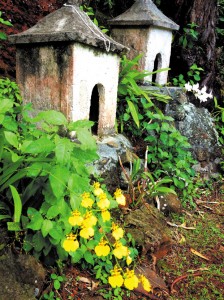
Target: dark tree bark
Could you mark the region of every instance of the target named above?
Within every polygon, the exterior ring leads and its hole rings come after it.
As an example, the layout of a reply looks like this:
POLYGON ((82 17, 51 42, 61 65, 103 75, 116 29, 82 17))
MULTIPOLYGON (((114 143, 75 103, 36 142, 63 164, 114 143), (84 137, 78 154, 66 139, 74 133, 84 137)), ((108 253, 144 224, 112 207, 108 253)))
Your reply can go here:
POLYGON ((180 25, 180 29, 178 33, 176 33, 174 45, 175 45, 170 64, 174 66, 173 75, 178 75, 178 69, 180 73, 180 66, 182 66, 185 73, 194 62, 205 70, 202 75, 201 85, 205 85, 212 90, 214 85, 215 75, 216 49, 216 39, 215 28, 217 20, 217 0, 211 0, 207 1, 201 0, 162 0, 160 8, 164 13, 180 25), (194 23, 198 26, 196 30, 198 31, 199 35, 194 47, 192 48, 187 47, 185 48, 178 46, 178 41, 181 34, 183 34, 183 28, 186 27, 190 23, 194 23), (170 5, 166 5, 168 1, 170 5), (175 65, 179 67, 175 69, 175 65))

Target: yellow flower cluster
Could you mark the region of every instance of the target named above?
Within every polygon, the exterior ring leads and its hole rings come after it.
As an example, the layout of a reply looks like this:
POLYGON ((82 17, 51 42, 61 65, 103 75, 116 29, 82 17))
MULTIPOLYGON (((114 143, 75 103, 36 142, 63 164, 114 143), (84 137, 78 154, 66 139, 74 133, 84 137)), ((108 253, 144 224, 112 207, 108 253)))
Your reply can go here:
MULTIPOLYGON (((73 211, 71 216, 69 217, 68 221, 71 226, 76 227, 76 233, 79 229, 79 236, 88 239, 94 236, 95 231, 94 228, 98 221, 96 217, 93 213, 93 209, 98 210, 100 209, 103 222, 107 222, 110 221, 111 217, 109 210, 110 206, 110 201, 106 194, 100 186, 100 182, 95 182, 93 185, 93 190, 92 194, 88 192, 83 193, 81 196, 81 206, 87 212, 82 213, 77 209, 73 211)), ((63 243, 63 248, 67 251, 75 251, 79 247, 77 240, 71 240, 72 232, 66 239, 63 243), (74 246, 69 247, 69 243, 74 246), (74 245, 75 242, 76 248, 74 245)), ((116 240, 120 239, 123 235, 123 229, 114 226, 114 232, 113 234, 116 240)), ((121 190, 116 194, 120 197, 122 196, 121 190)))
MULTIPOLYGON (((120 267, 126 260, 126 265, 129 266, 132 262, 132 250, 127 247, 124 238, 124 230, 117 224, 111 221, 110 208, 111 203, 110 198, 102 189, 99 182, 95 182, 93 185, 92 192, 86 192, 81 195, 80 204, 80 210, 77 209, 73 211, 68 219, 69 224, 74 228, 74 233, 72 232, 66 236, 66 239, 61 243, 64 250, 68 252, 74 252, 79 248, 82 238, 87 240, 92 239, 94 247, 90 251, 98 257, 103 259, 108 256, 108 259, 115 259, 117 264, 113 269, 108 279, 109 284, 114 288, 123 286, 129 290, 135 289, 140 282, 146 291, 151 291, 151 286, 147 278, 143 275, 137 276, 134 272, 134 270, 127 269, 124 273, 120 267), (109 231, 114 239, 114 243, 112 244, 107 240, 109 231), (95 241, 94 237, 95 233, 97 233, 95 241), (97 239, 99 241, 97 245, 95 243, 97 239)), ((126 200, 120 189, 117 189, 114 194, 114 197, 118 205, 125 205, 126 200)))
POLYGON ((135 276, 134 270, 129 270, 128 268, 122 277, 121 272, 121 268, 120 268, 117 266, 115 266, 113 270, 111 272, 111 276, 109 276, 108 281, 112 288, 121 287, 123 284, 128 290, 132 290, 138 287, 139 283, 141 283, 144 289, 148 292, 149 292, 153 289, 152 288, 148 279, 143 275, 139 275, 139 279, 136 274, 135 276))

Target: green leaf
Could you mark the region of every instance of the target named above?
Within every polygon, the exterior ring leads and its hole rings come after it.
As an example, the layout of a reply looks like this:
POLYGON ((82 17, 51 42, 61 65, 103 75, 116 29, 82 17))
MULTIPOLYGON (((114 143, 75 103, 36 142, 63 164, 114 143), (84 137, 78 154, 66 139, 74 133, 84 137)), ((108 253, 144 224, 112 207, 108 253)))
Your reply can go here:
POLYGON ((140 127, 138 115, 138 112, 135 106, 132 101, 128 100, 127 99, 128 106, 130 110, 130 112, 132 116, 134 121, 138 128, 140 127))
POLYGON ((74 252, 70 252, 71 258, 72 258, 71 261, 73 263, 78 263, 83 257, 83 252, 79 249, 78 249, 74 252))
POLYGON ((33 235, 32 242, 34 249, 36 252, 40 252, 43 248, 45 244, 45 241, 40 231, 37 232, 33 235))
POLYGON ((50 186, 51 186, 53 193, 57 198, 59 198, 63 197, 66 187, 67 189, 68 180, 70 176, 70 172, 69 172, 68 168, 60 166, 61 165, 57 165, 53 167, 52 167, 50 176, 49 177, 50 186))
POLYGON ((8 143, 17 149, 18 149, 18 139, 16 134, 12 132, 8 131, 4 131, 5 137, 8 143))
POLYGON ((22 202, 19 194, 14 186, 11 185, 9 186, 11 191, 14 203, 14 221, 15 223, 19 223, 20 221, 21 216, 22 212, 22 202))
POLYGON ((67 121, 66 117, 60 112, 53 110, 49 110, 47 111, 43 111, 38 114, 33 120, 33 122, 39 122, 43 120, 44 121, 49 124, 54 125, 67 125, 68 122, 67 121))
POLYGON ((4 114, 8 112, 13 106, 13 102, 12 100, 7 98, 3 98, 2 100, 1 98, 0 113, 0 114, 4 114))
POLYGON ((166 194, 167 193, 171 193, 176 195, 176 193, 173 189, 166 187, 156 187, 156 191, 162 193, 166 194))
POLYGON ((33 248, 33 244, 32 240, 33 236, 32 234, 27 234, 29 235, 26 235, 24 240, 23 243, 23 247, 24 251, 28 252, 33 248))
POLYGON ((41 230, 43 237, 46 237, 49 232, 53 227, 53 222, 51 220, 45 219, 42 224, 41 230))
POLYGON ((30 222, 27 226, 27 228, 29 228, 33 230, 40 230, 42 226, 43 220, 43 218, 39 211, 38 212, 35 208, 29 207, 27 212, 29 219, 30 217, 30 222))
POLYGON ((23 149, 24 153, 35 154, 44 153, 48 153, 54 150, 55 146, 55 144, 50 140, 46 137, 41 137, 41 138, 32 142, 23 149))
POLYGON ((89 264, 94 265, 94 261, 93 256, 91 253, 92 252, 86 251, 84 254, 84 258, 89 264))
POLYGON ((60 285, 61 287, 59 280, 54 280, 54 287, 56 290, 60 289, 60 285))
POLYGON ((78 140, 81 142, 81 147, 83 150, 92 149, 96 149, 96 144, 95 140, 92 135, 89 129, 87 128, 77 128, 77 130, 76 131, 78 140))
POLYGON ((64 165, 68 164, 70 162, 71 154, 72 151, 74 147, 72 143, 69 139, 59 139, 56 143, 55 153, 56 157, 58 163, 64 165))
POLYGON ((49 235, 54 239, 60 241, 62 239, 63 235, 62 229, 61 226, 57 225, 54 221, 54 225, 53 228, 49 231, 49 235))

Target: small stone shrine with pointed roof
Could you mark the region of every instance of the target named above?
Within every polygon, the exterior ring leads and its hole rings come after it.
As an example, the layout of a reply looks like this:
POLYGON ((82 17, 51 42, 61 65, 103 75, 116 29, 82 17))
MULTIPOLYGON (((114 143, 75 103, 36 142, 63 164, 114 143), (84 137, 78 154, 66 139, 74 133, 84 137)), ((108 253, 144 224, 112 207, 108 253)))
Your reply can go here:
MULTIPOLYGON (((151 72, 163 68, 168 68, 170 61, 172 37, 172 30, 178 30, 179 26, 162 13, 151 0, 137 0, 132 7, 122 14, 111 20, 109 22, 112 28, 112 37, 117 41, 130 48, 128 55, 129 58, 132 59, 141 53, 143 55, 140 61, 140 70, 145 70, 151 72)), ((159 84, 163 84, 167 83, 168 70, 164 72, 157 73, 155 82, 159 84)), ((146 77, 146 81, 152 81, 152 75, 146 77)))
POLYGON ((32 102, 35 110, 53 109, 61 111, 66 115, 68 119, 73 121, 85 119, 89 119, 96 122, 95 132, 99 135, 105 135, 114 133, 116 115, 117 95, 117 89, 119 72, 120 54, 128 49, 116 42, 101 31, 84 12, 79 9, 79 0, 69 0, 63 7, 41 19, 35 26, 19 34, 9 36, 10 42, 16 44, 17 50, 17 81, 20 88, 25 103, 32 102))

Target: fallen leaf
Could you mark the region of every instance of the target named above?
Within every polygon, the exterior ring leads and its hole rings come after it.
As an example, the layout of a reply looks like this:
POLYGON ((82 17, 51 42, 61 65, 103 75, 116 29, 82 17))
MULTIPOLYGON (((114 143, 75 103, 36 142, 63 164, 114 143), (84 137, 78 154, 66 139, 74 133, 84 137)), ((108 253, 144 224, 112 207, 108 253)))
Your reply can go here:
POLYGON ((192 248, 190 248, 190 251, 194 254, 208 261, 210 260, 210 259, 199 252, 192 248))
POLYGON ((83 277, 79 277, 79 281, 82 281, 80 282, 91 284, 91 280, 87 279, 89 278, 83 277))
POLYGON ((186 239, 182 234, 181 237, 179 241, 179 244, 183 244, 186 243, 186 239))
POLYGON ((174 223, 169 222, 167 221, 166 223, 171 226, 174 227, 181 228, 189 230, 194 230, 197 228, 193 227, 188 227, 186 226, 186 222, 182 223, 184 224, 178 225, 174 223))

